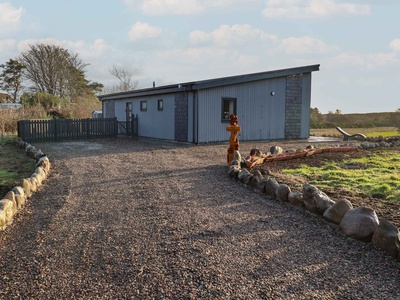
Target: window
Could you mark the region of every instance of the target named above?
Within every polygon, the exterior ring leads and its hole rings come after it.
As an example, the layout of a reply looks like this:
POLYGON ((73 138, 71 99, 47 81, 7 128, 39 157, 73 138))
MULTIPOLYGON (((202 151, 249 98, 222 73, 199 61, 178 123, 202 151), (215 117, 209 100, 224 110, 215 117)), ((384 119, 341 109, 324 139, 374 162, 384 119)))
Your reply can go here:
POLYGON ((236 116, 236 98, 222 98, 222 119, 221 117, 222 122, 229 122, 230 118, 228 117, 232 114, 235 114, 236 116))
POLYGON ((163 99, 158 99, 158 111, 163 111, 163 99))
POLYGON ((140 104, 140 110, 143 111, 147 111, 147 101, 141 101, 140 104))

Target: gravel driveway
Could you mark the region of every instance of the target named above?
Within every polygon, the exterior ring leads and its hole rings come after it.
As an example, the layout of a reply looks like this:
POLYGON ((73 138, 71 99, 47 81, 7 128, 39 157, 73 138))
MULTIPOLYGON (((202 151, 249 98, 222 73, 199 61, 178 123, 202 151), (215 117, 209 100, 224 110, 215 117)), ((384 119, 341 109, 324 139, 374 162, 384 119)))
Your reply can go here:
MULTIPOLYGON (((348 238, 320 218, 252 191, 227 176, 226 157, 227 144, 199 146, 143 139, 120 138, 116 139, 33 145, 47 153, 52 163, 52 171, 42 190, 32 196, 28 204, 16 217, 13 224, 0 234, 0 299, 400 299, 400 263, 371 245, 348 238)), ((246 152, 257 143, 242 144, 242 149, 246 152)))

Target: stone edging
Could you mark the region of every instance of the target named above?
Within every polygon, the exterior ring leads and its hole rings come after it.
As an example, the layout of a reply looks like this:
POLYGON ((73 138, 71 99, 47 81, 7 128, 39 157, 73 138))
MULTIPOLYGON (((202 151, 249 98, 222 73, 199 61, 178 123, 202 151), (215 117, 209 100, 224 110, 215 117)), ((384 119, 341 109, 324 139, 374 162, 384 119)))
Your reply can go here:
POLYGON ((50 162, 47 156, 40 150, 25 142, 18 138, 16 141, 18 146, 25 149, 28 156, 36 160, 35 170, 29 178, 24 178, 21 183, 21 186, 16 186, 4 196, 2 200, 0 200, 0 231, 3 230, 12 223, 14 217, 18 210, 25 204, 27 200, 42 184, 47 177, 50 170, 50 162))
MULTIPOLYGON (((241 168, 241 152, 235 151, 234 158, 228 170, 228 175, 232 178, 239 181, 245 185, 265 194, 271 199, 276 199, 290 204, 297 207, 303 207, 310 212, 323 217, 327 221, 338 226, 340 231, 352 238, 366 242, 370 242, 387 253, 389 255, 400 261, 400 234, 399 229, 390 222, 384 219, 378 219, 376 213, 373 209, 366 207, 360 207, 354 208, 350 201, 346 199, 340 199, 336 202, 323 192, 313 185, 307 184, 303 186, 301 191, 297 190, 292 190, 288 185, 283 183, 279 184, 274 177, 264 177, 257 169, 253 174, 249 172, 247 168, 241 168)), ((387 147, 400 146, 400 141, 391 143, 381 142, 364 142, 358 147, 364 149, 382 147, 387 147)))

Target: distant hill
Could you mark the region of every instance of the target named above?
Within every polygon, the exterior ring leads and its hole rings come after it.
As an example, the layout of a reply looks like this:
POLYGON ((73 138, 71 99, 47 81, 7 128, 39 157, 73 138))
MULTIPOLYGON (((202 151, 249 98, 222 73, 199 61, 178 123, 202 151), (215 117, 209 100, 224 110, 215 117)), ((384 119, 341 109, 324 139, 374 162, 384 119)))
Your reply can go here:
POLYGON ((392 112, 385 112, 381 113, 364 113, 342 114, 337 114, 333 113, 327 114, 322 114, 315 116, 311 118, 311 128, 331 128, 339 126, 346 128, 356 128, 379 127, 396 127, 395 117, 399 118, 398 117, 398 113, 392 112))

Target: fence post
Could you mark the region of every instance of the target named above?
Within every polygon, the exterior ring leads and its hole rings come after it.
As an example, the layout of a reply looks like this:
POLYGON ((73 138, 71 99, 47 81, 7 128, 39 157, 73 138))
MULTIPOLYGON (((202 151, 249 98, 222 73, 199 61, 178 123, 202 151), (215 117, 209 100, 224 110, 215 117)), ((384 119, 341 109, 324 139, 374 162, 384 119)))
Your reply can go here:
POLYGON ((88 118, 86 119, 84 119, 83 122, 86 123, 87 139, 90 139, 90 123, 88 118))
POLYGON ((139 128, 138 114, 136 114, 135 121, 135 135, 138 136, 139 136, 138 132, 139 128))
POLYGON ((54 119, 52 120, 54 124, 54 139, 57 143, 58 139, 58 126, 57 126, 58 124, 57 119, 54 119))
POLYGON ((26 139, 28 139, 28 136, 26 128, 26 123, 30 124, 29 123, 30 121, 25 120, 21 120, 17 122, 18 132, 18 137, 20 137, 23 141, 30 142, 26 139))
POLYGON ((21 123, 24 121, 18 121, 17 124, 18 137, 22 138, 22 140, 24 140, 21 132, 23 130, 21 129, 22 127, 21 123))
POLYGON ((117 117, 114 117, 114 136, 118 136, 118 124, 117 117))
POLYGON ((134 137, 135 135, 135 114, 132 114, 131 121, 132 119, 131 128, 131 137, 134 137))

